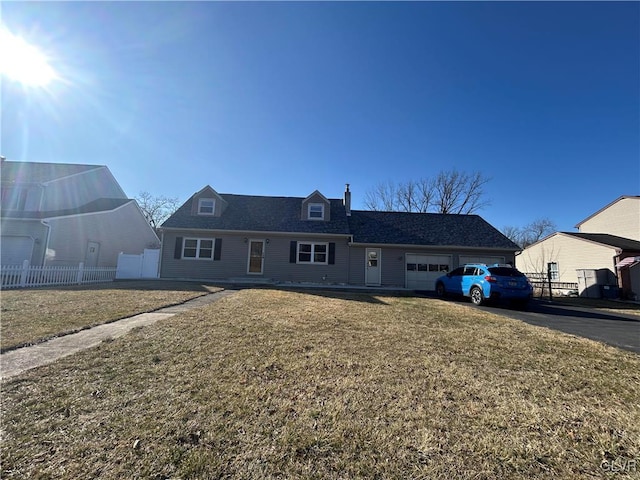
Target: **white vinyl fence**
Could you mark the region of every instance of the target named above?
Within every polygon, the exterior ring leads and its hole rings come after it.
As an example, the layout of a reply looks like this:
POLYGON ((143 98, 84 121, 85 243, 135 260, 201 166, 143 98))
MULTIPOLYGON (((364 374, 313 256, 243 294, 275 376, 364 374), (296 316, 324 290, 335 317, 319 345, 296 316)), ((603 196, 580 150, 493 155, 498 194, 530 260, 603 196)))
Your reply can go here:
POLYGON ((2 289, 11 288, 20 288, 48 286, 73 285, 110 282, 114 280, 116 273, 116 267, 85 267, 83 262, 76 267, 68 266, 48 266, 42 267, 34 266, 30 266, 29 261, 25 260, 22 265, 18 265, 0 266, 1 285, 2 289))
POLYGON ((118 257, 116 279, 147 279, 158 278, 158 269, 160 257, 160 249, 145 249, 143 254, 136 255, 120 253, 118 257))

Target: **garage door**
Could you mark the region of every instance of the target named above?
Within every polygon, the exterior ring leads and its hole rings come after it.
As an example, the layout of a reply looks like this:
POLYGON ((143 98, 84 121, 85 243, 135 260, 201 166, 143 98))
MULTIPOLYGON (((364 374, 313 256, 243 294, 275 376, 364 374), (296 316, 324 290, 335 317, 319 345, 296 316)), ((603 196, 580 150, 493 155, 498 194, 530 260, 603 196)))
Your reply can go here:
POLYGON ((496 264, 505 264, 505 257, 501 256, 460 256, 459 260, 460 266, 469 263, 477 263, 489 265, 496 264))
POLYGON ((451 257, 447 255, 433 256, 435 255, 410 254, 406 254, 406 288, 418 290, 435 290, 435 280, 440 276, 449 271, 450 267, 451 257))
POLYGON ((0 247, 1 252, 0 263, 3 265, 21 265, 25 259, 31 261, 33 249, 33 241, 31 237, 19 236, 2 236, 0 239, 1 244, 0 247))

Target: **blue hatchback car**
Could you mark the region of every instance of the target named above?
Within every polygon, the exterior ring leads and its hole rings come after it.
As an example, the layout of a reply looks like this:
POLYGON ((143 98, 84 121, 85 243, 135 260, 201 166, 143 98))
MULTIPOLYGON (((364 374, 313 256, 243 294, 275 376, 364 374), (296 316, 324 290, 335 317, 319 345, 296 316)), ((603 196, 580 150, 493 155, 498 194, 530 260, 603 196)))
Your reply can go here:
POLYGON ((473 304, 480 305, 489 300, 508 300, 523 307, 527 305, 533 294, 533 287, 524 274, 509 265, 466 264, 436 279, 436 294, 442 298, 448 294, 461 295, 470 298, 473 304))

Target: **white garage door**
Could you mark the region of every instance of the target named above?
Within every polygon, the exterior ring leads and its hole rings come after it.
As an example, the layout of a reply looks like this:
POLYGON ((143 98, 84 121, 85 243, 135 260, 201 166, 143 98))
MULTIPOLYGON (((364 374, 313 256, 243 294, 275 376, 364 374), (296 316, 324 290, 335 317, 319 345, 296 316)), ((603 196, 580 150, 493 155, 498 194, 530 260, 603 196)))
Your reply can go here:
POLYGON ((410 254, 406 254, 406 288, 418 290, 435 290, 435 281, 437 278, 450 270, 451 257, 447 255, 433 256, 435 255, 410 254))
POLYGON ((0 249, 1 253, 0 258, 0 263, 3 265, 21 265, 25 259, 31 261, 33 249, 33 240, 31 237, 19 236, 2 236, 0 240, 0 249))
POLYGON ((501 256, 460 256, 459 261, 460 265, 471 263, 477 263, 489 265, 498 264, 505 264, 505 257, 501 256))

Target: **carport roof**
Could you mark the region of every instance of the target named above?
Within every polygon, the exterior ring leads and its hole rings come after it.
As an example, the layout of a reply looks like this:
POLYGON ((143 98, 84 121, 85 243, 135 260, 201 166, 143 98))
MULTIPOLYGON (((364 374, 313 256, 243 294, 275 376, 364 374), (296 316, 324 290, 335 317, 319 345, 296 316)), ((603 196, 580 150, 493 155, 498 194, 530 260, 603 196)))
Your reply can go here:
POLYGON ((478 215, 390 212, 368 211, 352 211, 349 221, 350 230, 355 243, 438 246, 451 246, 485 248, 497 248, 516 251, 521 248, 478 215))

